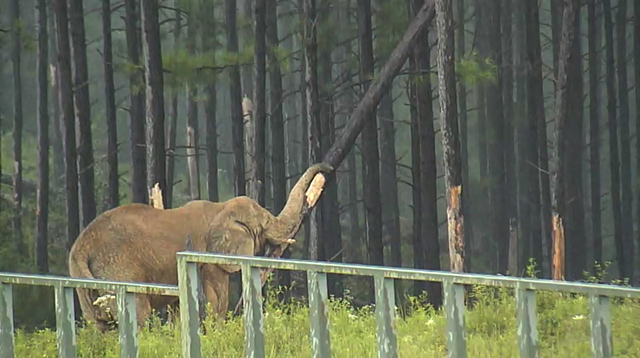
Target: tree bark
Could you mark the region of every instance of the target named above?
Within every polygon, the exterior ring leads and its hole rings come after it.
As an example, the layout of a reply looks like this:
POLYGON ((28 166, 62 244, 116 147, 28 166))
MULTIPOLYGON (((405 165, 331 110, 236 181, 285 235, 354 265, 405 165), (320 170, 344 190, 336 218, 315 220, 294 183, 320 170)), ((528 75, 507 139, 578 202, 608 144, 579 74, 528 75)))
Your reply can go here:
POLYGON ((49 131, 48 84, 48 62, 49 52, 48 45, 47 4, 47 0, 38 0, 37 5, 38 37, 38 63, 37 67, 38 87, 38 182, 36 218, 37 223, 36 230, 35 253, 35 261, 39 273, 48 273, 48 222, 49 200, 49 131))
POLYGON ((24 254, 24 247, 22 227, 22 183, 23 179, 22 156, 23 122, 22 83, 21 65, 22 59, 21 46, 22 48, 21 35, 21 27, 20 22, 23 21, 20 14, 20 9, 18 0, 12 0, 11 5, 12 38, 12 52, 11 56, 12 60, 14 100, 13 107, 13 168, 13 217, 12 224, 14 247, 19 254, 24 254))
POLYGON ((49 63, 50 61, 49 70, 50 82, 52 113, 53 118, 52 123, 51 143, 53 160, 53 185, 54 191, 58 190, 63 191, 64 184, 63 182, 65 174, 63 139, 63 129, 61 109, 61 102, 59 80, 59 68, 57 55, 58 49, 56 35, 55 15, 53 10, 55 5, 51 5, 51 10, 49 13, 49 63))
POLYGON ((583 103, 584 99, 582 71, 582 52, 580 32, 581 15, 579 6, 575 11, 574 39, 570 55, 567 82, 567 92, 568 110, 565 122, 565 174, 565 182, 560 184, 565 186, 565 197, 563 198, 565 207, 566 256, 566 279, 571 280, 581 279, 586 266, 586 238, 584 214, 583 163, 583 149, 585 145, 583 138, 583 120, 584 114, 583 103))
POLYGON ((71 53, 68 26, 67 6, 65 0, 55 0, 54 5, 58 47, 58 57, 59 73, 60 95, 64 127, 65 177, 67 218, 67 238, 68 242, 67 251, 72 245, 79 233, 79 225, 78 180, 76 142, 75 113, 73 100, 71 62, 71 53))
MULTIPOLYGON (((634 4, 634 30, 633 34, 634 42, 634 78, 636 85, 640 83, 640 19, 640 4, 636 1, 634 4)), ((636 133, 640 133, 640 91, 637 87, 635 91, 636 115, 636 133)), ((637 178, 640 176, 640 140, 636 139, 636 157, 637 165, 636 163, 637 178)), ((636 195, 636 199, 638 207, 636 215, 636 222, 640 222, 640 190, 636 195)), ((638 235, 640 238, 640 230, 638 230, 638 235)), ((638 239, 638 245, 640 245, 640 239, 638 239)))
POLYGON ((624 239, 622 229, 622 216, 620 192, 620 170, 618 136, 618 130, 615 81, 615 66, 613 32, 613 24, 611 12, 611 0, 603 0, 604 30, 606 43, 605 46, 605 59, 607 102, 608 121, 611 186, 610 193, 612 204, 611 210, 613 215, 614 235, 614 240, 616 247, 618 270, 621 278, 631 277, 627 269, 627 248, 624 239))
MULTIPOLYGON (((217 113, 217 74, 213 73, 209 82, 205 86, 204 91, 206 96, 206 100, 204 105, 205 115, 205 124, 206 142, 207 148, 206 152, 207 172, 207 186, 208 200, 214 202, 219 202, 218 157, 218 136, 217 113)), ((204 24, 203 30, 200 34, 203 42, 203 49, 208 52, 213 53, 216 49, 216 38, 208 35, 217 31, 217 18, 208 18, 204 24)), ((215 5, 208 3, 204 3, 204 12, 210 14, 215 14, 215 5)))
MULTIPOLYGON (((198 103, 196 99, 198 95, 198 87, 192 80, 186 85, 187 107, 187 126, 186 130, 187 140, 187 168, 189 175, 188 187, 191 200, 200 200, 201 196, 199 157, 199 147, 200 143, 199 136, 199 112, 198 103)), ((196 56, 197 52, 197 39, 198 35, 196 29, 198 25, 196 12, 199 11, 198 5, 193 2, 189 4, 188 12, 186 46, 187 51, 191 56, 196 56)))
MULTIPOLYGON (((170 122, 167 131, 167 162, 166 166, 167 172, 167 187, 166 191, 167 201, 167 208, 171 208, 173 204, 173 199, 175 171, 175 154, 177 138, 178 102, 178 91, 174 91, 171 98, 170 122)), ((176 7, 173 34, 174 35, 173 42, 174 49, 179 46, 181 30, 182 30, 182 20, 181 11, 179 8, 179 0, 175 0, 174 5, 176 7)))
MULTIPOLYGON (((542 168, 546 164, 541 155, 542 149, 539 144, 541 136, 546 138, 546 124, 544 108, 542 66, 539 21, 539 10, 537 4, 526 1, 525 6, 526 42, 526 62, 528 87, 526 96, 527 100, 528 125, 526 131, 524 146, 527 154, 524 158, 524 175, 528 178, 527 189, 527 199, 529 203, 531 236, 529 242, 532 256, 541 272, 544 265, 543 244, 543 238, 546 231, 542 226, 548 222, 546 218, 542 217, 543 209, 541 208, 544 189, 544 178, 549 178, 542 168)), ((544 276, 549 278, 550 274, 544 276)))
POLYGON ((69 27, 71 31, 74 68, 74 95, 78 128, 78 168, 81 204, 82 226, 86 228, 96 215, 96 207, 94 181, 94 168, 93 145, 91 126, 91 119, 88 71, 84 22, 84 14, 82 0, 71 0, 69 7, 69 27))
MULTIPOLYGON (((371 118, 367 121, 362 130, 363 184, 363 198, 365 211, 366 229, 366 236, 368 244, 369 265, 384 265, 384 249, 382 239, 382 225, 379 170, 379 158, 377 124, 375 112, 371 110, 368 114, 371 118)), ((371 0, 358 0, 358 23, 360 70, 360 81, 366 89, 370 84, 370 79, 374 73, 374 61, 371 16, 371 0)))
POLYGON ((437 34, 437 60, 440 113, 440 121, 443 144, 443 157, 445 172, 445 179, 447 210, 448 234, 450 265, 450 270, 454 272, 465 272, 464 220, 462 208, 464 204, 462 197, 462 168, 460 148, 460 142, 456 109, 457 105, 456 86, 454 67, 454 34, 452 5, 450 1, 444 0, 436 0, 437 34))
MULTIPOLYGON (((131 152, 132 174, 131 186, 132 194, 132 202, 148 204, 148 192, 146 182, 147 168, 145 126, 145 106, 144 75, 143 64, 140 58, 140 39, 138 35, 138 23, 140 18, 139 13, 140 7, 136 5, 136 0, 125 0, 125 18, 127 49, 129 61, 139 70, 131 72, 129 76, 130 108, 129 107, 130 125, 130 140, 131 152)), ((167 196, 165 192, 163 195, 166 201, 167 196)))
MULTIPOLYGON (((478 81, 476 88, 476 99, 478 130, 478 147, 479 157, 478 161, 479 169, 479 177, 483 178, 482 183, 485 188, 486 183, 488 165, 487 142, 487 116, 485 102, 485 85, 483 81, 478 81)), ((474 0, 475 21, 474 46, 480 59, 486 58, 487 54, 487 47, 486 22, 482 20, 485 16, 485 10, 481 0, 474 0)), ((488 196, 485 192, 482 197, 488 201, 488 196)))
POLYGON ((260 205, 265 206, 265 154, 266 148, 265 144, 266 134, 266 44, 266 0, 255 0, 253 12, 254 30, 254 89, 253 93, 254 107, 254 127, 255 153, 254 151, 255 171, 253 179, 257 197, 255 199, 260 205))
POLYGON ((602 44, 601 38, 602 34, 601 21, 602 12, 600 0, 590 0, 587 2, 588 12, 588 56, 589 78, 589 117, 590 121, 589 128, 590 170, 591 214, 593 249, 593 258, 598 264, 603 265, 602 226, 601 204, 600 143, 601 136, 600 131, 600 62, 601 60, 600 51, 602 44))
MULTIPOLYGON (((244 138, 242 104, 240 69, 238 64, 235 64, 229 68, 229 86, 231 115, 232 139, 232 143, 234 159, 234 183, 236 196, 241 196, 246 193, 245 184, 244 138)), ((238 54, 238 41, 236 21, 237 15, 236 0, 226 0, 226 25, 227 51, 232 54, 238 54)))
POLYGON ((563 280, 565 276, 565 233, 563 221, 565 217, 565 206, 563 202, 564 192, 565 148, 564 142, 565 138, 565 124, 568 114, 569 106, 567 89, 568 85, 568 75, 575 30, 575 13, 579 10, 578 0, 564 0, 562 29, 558 62, 558 70, 556 78, 556 105, 554 113, 554 144, 553 159, 550 173, 552 193, 551 199, 552 207, 552 234, 552 279, 557 280, 563 280))
MULTIPOLYGON (((422 236, 422 196, 420 162, 420 120, 418 112, 417 96, 418 92, 417 85, 417 81, 409 81, 408 87, 408 94, 410 106, 411 126, 411 142, 412 204, 412 233, 413 255, 413 267, 417 269, 424 269, 426 266, 422 236)), ((428 282, 422 281, 414 281, 413 286, 413 293, 416 297, 422 294, 427 288, 428 282)), ((409 68, 411 73, 417 74, 417 55, 415 50, 410 60, 409 68)))
POLYGON ((110 0, 102 0, 103 50, 103 61, 105 88, 105 103, 107 131, 107 151, 108 173, 107 198, 107 208, 110 209, 119 206, 119 187, 117 137, 117 130, 114 75, 111 29, 111 15, 112 13, 110 0))
POLYGON ((628 83, 626 34, 627 22, 627 0, 618 0, 616 32, 617 50, 617 70, 619 98, 620 148, 620 171, 622 215, 621 222, 621 230, 627 256, 625 259, 627 278, 633 283, 634 267, 634 258, 635 254, 633 228, 633 200, 631 166, 631 143, 629 117, 629 87, 628 83))
POLYGON ((163 79, 161 49, 158 15, 158 2, 153 0, 141 0, 141 7, 143 30, 143 50, 145 63, 146 109, 147 125, 146 129, 147 161, 147 186, 151 189, 157 182, 163 196, 163 205, 166 206, 166 173, 165 150, 164 121, 163 79))

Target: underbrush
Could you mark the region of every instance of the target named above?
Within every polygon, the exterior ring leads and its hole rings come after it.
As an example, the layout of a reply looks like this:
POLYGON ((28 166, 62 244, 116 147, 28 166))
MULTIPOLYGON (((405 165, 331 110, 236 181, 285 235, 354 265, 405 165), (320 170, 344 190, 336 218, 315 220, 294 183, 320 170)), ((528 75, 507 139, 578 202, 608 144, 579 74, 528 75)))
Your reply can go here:
MULTIPOLYGON (((469 294, 475 304, 465 311, 467 350, 470 357, 518 357, 515 321, 515 301, 512 289, 473 287, 469 294)), ((588 299, 582 296, 539 291, 536 295, 538 330, 541 357, 590 357, 588 299)), ((270 291, 265 301, 265 349, 267 357, 310 357, 309 323, 307 302, 284 304, 275 299, 276 294, 270 291)), ((374 308, 370 306, 355 308, 345 299, 331 299, 329 312, 331 349, 333 357, 376 357, 376 334, 374 308)), ((406 317, 396 321, 399 357, 445 357, 444 317, 441 311, 417 304, 417 299, 409 297, 406 317)), ((640 357, 640 342, 636 339, 640 334, 640 300, 612 299, 611 311, 615 357, 640 357)), ((202 327, 206 333, 201 339, 203 356, 236 358, 244 355, 242 317, 231 317, 225 322, 205 320, 202 327)), ((180 324, 161 324, 156 320, 138 332, 139 357, 180 357, 180 324)), ((93 325, 77 329, 78 357, 118 357, 118 332, 99 333, 93 325)), ((18 329, 16 336, 16 357, 57 357, 55 330, 45 329, 29 333, 18 329)))

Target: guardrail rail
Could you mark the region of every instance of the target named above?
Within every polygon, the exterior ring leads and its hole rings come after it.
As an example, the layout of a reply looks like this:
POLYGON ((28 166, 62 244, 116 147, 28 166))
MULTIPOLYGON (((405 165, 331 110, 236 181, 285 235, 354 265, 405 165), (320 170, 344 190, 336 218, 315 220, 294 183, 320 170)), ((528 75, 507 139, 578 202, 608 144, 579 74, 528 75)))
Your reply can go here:
POLYGON ((246 357, 265 358, 260 269, 265 268, 306 271, 307 276, 310 317, 310 334, 313 358, 330 357, 330 340, 328 314, 327 274, 340 274, 373 277, 375 285, 375 318, 377 329, 377 349, 379 358, 397 358, 397 341, 394 323, 395 315, 394 279, 400 279, 442 282, 444 294, 445 337, 449 357, 467 358, 464 322, 464 285, 479 285, 514 288, 516 293, 516 325, 520 358, 539 357, 535 297, 536 290, 583 294, 589 296, 592 357, 600 358, 613 357, 611 329, 610 297, 640 298, 640 289, 603 284, 594 284, 450 272, 309 261, 191 252, 178 252, 177 256, 179 280, 182 352, 183 358, 199 358, 201 354, 198 294, 197 289, 199 283, 196 267, 198 263, 241 265, 244 311, 245 351, 246 357))

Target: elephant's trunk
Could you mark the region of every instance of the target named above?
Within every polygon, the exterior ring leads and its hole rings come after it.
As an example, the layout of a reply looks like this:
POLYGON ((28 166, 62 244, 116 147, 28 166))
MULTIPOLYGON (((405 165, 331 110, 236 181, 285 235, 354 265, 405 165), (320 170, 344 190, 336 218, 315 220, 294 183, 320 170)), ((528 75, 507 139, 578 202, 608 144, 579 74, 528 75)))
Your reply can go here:
POLYGON ((319 163, 309 167, 301 177, 291 191, 285 206, 276 218, 275 222, 272 222, 266 229, 266 238, 276 241, 282 241, 293 238, 299 229, 305 214, 309 208, 306 203, 305 196, 307 190, 316 174, 321 173, 329 173, 334 170, 329 164, 323 163, 319 163))

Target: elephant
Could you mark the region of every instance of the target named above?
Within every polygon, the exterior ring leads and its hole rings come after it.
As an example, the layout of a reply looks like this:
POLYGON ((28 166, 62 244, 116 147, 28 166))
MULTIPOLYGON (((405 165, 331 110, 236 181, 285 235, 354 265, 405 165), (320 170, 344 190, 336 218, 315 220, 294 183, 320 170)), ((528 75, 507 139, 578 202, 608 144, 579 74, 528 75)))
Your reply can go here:
MULTIPOLYGON (((292 189, 283 210, 276 217, 248 196, 238 196, 223 202, 213 202, 205 200, 195 200, 177 208, 163 210, 139 203, 126 204, 104 212, 93 220, 80 234, 71 247, 68 261, 69 275, 74 278, 92 278, 116 281, 140 282, 178 285, 176 252, 185 251, 186 237, 190 243, 190 251, 222 253, 232 255, 259 255, 268 247, 281 249, 292 242, 309 207, 304 195, 316 174, 333 172, 333 168, 329 164, 319 163, 309 167, 292 189)), ((199 266, 204 295, 216 316, 224 319, 228 305, 229 275, 240 270, 238 265, 221 265, 208 264, 199 266)), ((112 320, 108 309, 95 300, 105 292, 78 288, 77 293, 83 317, 86 321, 94 322, 101 331, 107 330, 112 320)), ((178 297, 142 294, 135 294, 138 326, 143 325, 151 312, 176 303, 178 297)), ((111 312, 115 311, 115 307, 111 305, 111 312)))

